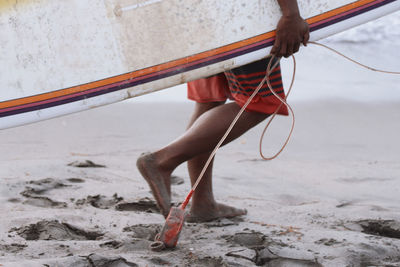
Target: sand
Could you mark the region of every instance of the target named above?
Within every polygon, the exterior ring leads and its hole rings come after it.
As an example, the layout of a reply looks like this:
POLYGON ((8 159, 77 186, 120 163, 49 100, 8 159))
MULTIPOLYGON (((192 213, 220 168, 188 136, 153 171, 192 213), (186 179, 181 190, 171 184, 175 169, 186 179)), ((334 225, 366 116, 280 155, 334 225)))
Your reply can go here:
MULTIPOLYGON (((400 127, 400 106, 399 102, 366 103, 338 100, 320 102, 306 101, 293 103, 297 120, 293 137, 285 151, 275 161, 263 162, 258 157, 258 141, 262 128, 257 127, 218 152, 215 165, 215 191, 218 201, 248 209, 248 215, 237 219, 185 225, 176 250, 153 252, 147 248, 165 221, 159 214, 146 182, 142 179, 134 163, 141 152, 154 150, 171 141, 183 132, 192 110, 192 103, 121 103, 81 113, 0 132, 0 198, 0 266, 68 266, 72 267, 89 266, 336 266, 400 266, 400 143, 398 139, 400 127)), ((278 118, 265 138, 264 149, 266 154, 272 154, 284 140, 290 122, 289 118, 278 118)), ((172 201, 179 204, 189 190, 189 180, 185 166, 180 166, 174 173, 172 201)))

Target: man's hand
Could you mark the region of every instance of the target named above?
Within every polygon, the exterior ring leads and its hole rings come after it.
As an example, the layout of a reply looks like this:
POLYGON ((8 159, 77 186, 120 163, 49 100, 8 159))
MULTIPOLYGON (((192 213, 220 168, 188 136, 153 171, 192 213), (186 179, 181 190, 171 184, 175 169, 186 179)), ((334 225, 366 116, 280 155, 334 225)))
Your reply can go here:
POLYGON ((278 57, 288 57, 295 53, 299 50, 301 44, 306 45, 309 39, 309 27, 307 23, 300 15, 297 6, 297 1, 289 0, 278 0, 282 10, 283 15, 282 16, 278 23, 276 31, 276 39, 273 47, 271 53, 278 57))

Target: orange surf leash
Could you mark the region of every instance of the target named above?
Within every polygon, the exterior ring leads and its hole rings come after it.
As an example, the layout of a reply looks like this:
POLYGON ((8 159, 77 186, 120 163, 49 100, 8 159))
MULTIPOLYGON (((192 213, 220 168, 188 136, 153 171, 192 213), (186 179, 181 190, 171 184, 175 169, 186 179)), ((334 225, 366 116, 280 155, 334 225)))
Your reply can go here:
POLYGON ((185 215, 185 211, 184 211, 192 196, 202 179, 208 167, 215 155, 218 150, 226 139, 238 120, 252 100, 266 82, 272 91, 272 87, 269 81, 269 76, 274 68, 279 64, 279 58, 271 68, 272 63, 276 57, 273 55, 268 65, 266 75, 262 81, 254 91, 247 101, 238 113, 223 136, 218 143, 212 152, 204 166, 195 183, 186 197, 183 203, 178 207, 172 207, 166 219, 166 221, 160 233, 156 236, 155 241, 150 245, 150 249, 154 251, 160 251, 167 248, 174 248, 177 244, 181 230, 183 226, 185 215))
MULTIPOLYGON (((262 159, 266 160, 270 160, 274 159, 284 150, 290 139, 292 135, 294 128, 295 122, 295 118, 293 110, 290 105, 285 101, 289 95, 295 80, 296 68, 297 70, 295 57, 292 54, 293 63, 294 67, 293 68, 293 74, 290 86, 285 99, 281 98, 273 89, 272 91, 268 78, 267 81, 268 85, 271 91, 281 102, 277 109, 271 116, 264 129, 260 138, 259 147, 259 153, 262 159), (266 132, 282 105, 285 105, 288 109, 292 116, 292 124, 288 136, 285 141, 281 148, 277 153, 272 156, 268 157, 264 156, 262 149, 263 140, 266 132)), ((328 46, 317 42, 310 41, 308 44, 313 44, 325 48, 334 53, 348 60, 349 61, 369 70, 380 73, 400 75, 400 72, 382 70, 371 67, 361 63, 328 46)))
MULTIPOLYGON (((273 89, 270 82, 269 76, 274 68, 279 64, 280 58, 277 58, 273 55, 269 55, 272 57, 268 65, 265 77, 254 91, 247 101, 238 113, 221 139, 214 149, 209 157, 195 183, 186 197, 183 203, 178 207, 172 207, 161 232, 156 237, 155 242, 151 244, 150 249, 154 251, 160 251, 166 248, 172 248, 176 247, 184 222, 185 216, 185 209, 199 184, 216 153, 235 125, 240 117, 252 100, 266 82, 273 95, 282 102, 271 116, 260 137, 259 149, 260 155, 264 160, 271 160, 276 158, 284 149, 287 145, 292 135, 294 129, 295 121, 294 111, 286 101, 292 89, 295 80, 296 68, 296 61, 294 56, 292 56, 294 67, 291 83, 285 98, 280 97, 273 89), (265 133, 280 109, 282 105, 286 106, 291 114, 292 120, 291 128, 287 138, 279 151, 271 157, 264 157, 262 150, 262 143, 265 133), (279 59, 273 64, 272 66, 273 59, 279 59)), ((323 47, 362 67, 366 68, 373 71, 390 74, 400 74, 400 72, 398 72, 379 70, 360 63, 325 45, 314 42, 309 42, 309 43, 323 47)))

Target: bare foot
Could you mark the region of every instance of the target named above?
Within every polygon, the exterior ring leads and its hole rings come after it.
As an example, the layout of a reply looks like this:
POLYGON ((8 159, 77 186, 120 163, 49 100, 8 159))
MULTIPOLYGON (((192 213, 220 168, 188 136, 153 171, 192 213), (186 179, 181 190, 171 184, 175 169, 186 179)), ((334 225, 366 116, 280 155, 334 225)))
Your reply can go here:
POLYGON ((169 175, 165 175, 158 167, 151 153, 143 153, 137 160, 137 166, 140 172, 149 185, 155 199, 157 203, 157 205, 164 217, 167 217, 171 206, 170 189, 169 175))
POLYGON ((186 220, 188 222, 205 222, 219 219, 224 218, 230 218, 244 215, 248 214, 246 209, 240 209, 225 205, 224 204, 214 203, 214 204, 197 208, 192 206, 190 213, 187 215, 186 220))

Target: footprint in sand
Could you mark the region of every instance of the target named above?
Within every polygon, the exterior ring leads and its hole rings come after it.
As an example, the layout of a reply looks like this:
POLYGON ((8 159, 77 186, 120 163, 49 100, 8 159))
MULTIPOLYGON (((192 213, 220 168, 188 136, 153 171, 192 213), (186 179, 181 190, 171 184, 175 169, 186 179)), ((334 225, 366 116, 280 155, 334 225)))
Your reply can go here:
POLYGON ((27 182, 27 186, 25 187, 25 191, 21 192, 21 195, 30 195, 32 194, 41 195, 45 193, 50 190, 68 187, 72 186, 65 184, 62 180, 58 180, 51 178, 44 178, 46 179, 35 180, 27 182))
POLYGON ((115 208, 118 211, 131 211, 140 212, 155 213, 159 213, 159 209, 157 207, 156 203, 152 200, 148 198, 139 199, 137 202, 122 202, 124 201, 123 197, 119 197, 116 192, 112 197, 109 197, 102 195, 87 196, 87 197, 83 199, 79 199, 75 201, 75 205, 79 206, 86 205, 90 205, 96 208, 105 209, 115 208))
POLYGON ((24 195, 27 198, 29 198, 21 203, 31 205, 33 206, 47 208, 51 207, 56 208, 63 208, 67 207, 67 203, 65 202, 63 202, 55 201, 47 197, 38 196, 24 195))
POLYGON ((20 236, 27 240, 56 240, 60 241, 71 240, 97 240, 105 234, 99 232, 93 231, 86 231, 74 226, 67 223, 61 223, 55 220, 53 221, 48 221, 44 220, 27 226, 23 226, 19 228, 13 228, 8 232, 16 232, 20 236))
POLYGON ((11 244, 0 244, 0 251, 8 253, 15 253, 15 254, 19 253, 27 247, 27 245, 25 244, 21 244, 13 243, 11 244))
POLYGON ((87 160, 83 160, 85 161, 75 161, 68 164, 67 165, 72 167, 83 168, 106 168, 106 166, 105 165, 101 165, 93 162, 94 161, 87 160))
POLYGON ((75 183, 84 183, 85 181, 84 179, 78 178, 70 178, 66 179, 68 182, 75 183))
POLYGON ((27 182, 24 190, 20 194, 27 199, 23 201, 23 204, 26 204, 38 207, 42 207, 46 208, 48 207, 63 208, 67 207, 67 203, 63 202, 55 201, 48 197, 42 196, 46 193, 51 190, 63 188, 72 186, 67 184, 66 184, 61 180, 50 178, 43 179, 37 180, 27 182))
POLYGON ((119 211, 133 211, 142 212, 155 213, 159 213, 159 209, 154 201, 148 198, 143 198, 136 202, 130 202, 120 203, 115 206, 115 209, 119 211))
POLYGON ((249 232, 242 232, 227 236, 222 236, 226 241, 236 246, 246 247, 246 248, 226 253, 226 256, 243 259, 253 262, 256 266, 297 266, 301 267, 306 266, 312 266, 318 267, 322 266, 313 260, 309 259, 299 259, 282 257, 272 252, 268 247, 268 245, 281 246, 285 246, 287 245, 275 242, 271 240, 267 240, 267 236, 262 233, 254 231, 249 232))
POLYGON ((323 266, 314 260, 308 259, 298 259, 292 258, 282 257, 274 253, 267 247, 258 247, 251 250, 249 249, 244 249, 230 252, 225 255, 234 258, 247 260, 253 262, 257 266, 266 266, 275 267, 280 266, 313 267, 321 267, 323 266))
POLYGON ((134 263, 130 262, 128 262, 125 258, 119 257, 109 257, 111 258, 104 257, 96 254, 92 254, 86 257, 88 261, 91 265, 89 266, 98 267, 107 267, 105 266, 114 267, 112 266, 119 267, 137 267, 138 265, 134 263))
POLYGON ((108 248, 117 249, 123 246, 123 243, 119 241, 113 240, 111 241, 110 241, 100 244, 99 246, 103 248, 108 248))
POLYGON ((214 257, 206 256, 208 257, 199 258, 195 257, 191 258, 188 259, 183 266, 187 266, 206 267, 213 267, 228 266, 232 266, 230 265, 229 265, 224 261, 222 257, 214 257))
POLYGON ((117 204, 122 201, 123 201, 123 198, 118 196, 116 192, 111 198, 102 195, 88 196, 84 199, 79 199, 74 203, 78 206, 86 205, 88 204, 96 208, 103 209, 108 209, 112 208, 117 204))
POLYGON ((87 256, 81 256, 67 257, 67 258, 46 264, 43 266, 55 266, 76 267, 135 267, 139 266, 135 263, 127 261, 125 258, 119 257, 107 257, 101 256, 97 254, 91 254, 87 256))
POLYGON ((354 222, 349 222, 344 224, 344 227, 350 230, 361 232, 372 235, 376 236, 400 239, 400 222, 393 220, 361 220, 354 222))
POLYGON ((233 235, 223 236, 225 240, 232 244, 240 246, 244 246, 250 248, 258 247, 264 245, 264 244, 266 240, 266 236, 263 234, 259 232, 239 232, 241 233, 236 233, 233 235))
POLYGON ((134 238, 143 239, 150 241, 154 241, 155 237, 161 230, 161 225, 157 224, 140 224, 138 225, 129 226, 124 228, 123 227, 123 232, 132 232, 131 236, 134 238))

